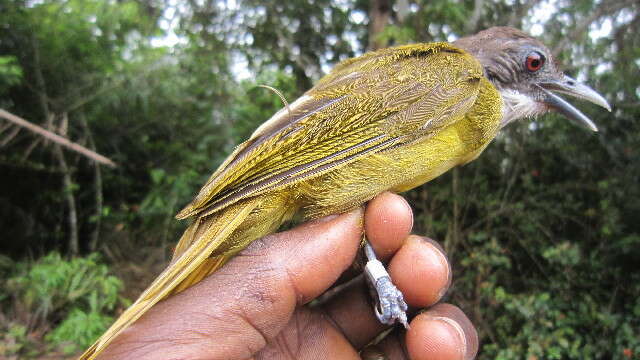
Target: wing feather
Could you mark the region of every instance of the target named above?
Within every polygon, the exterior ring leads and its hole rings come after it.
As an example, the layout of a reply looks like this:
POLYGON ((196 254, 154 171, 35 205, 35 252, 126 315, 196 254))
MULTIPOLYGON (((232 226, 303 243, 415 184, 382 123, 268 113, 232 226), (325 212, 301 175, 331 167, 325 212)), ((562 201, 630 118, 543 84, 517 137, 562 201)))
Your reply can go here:
POLYGON ((196 214, 207 215, 245 198, 271 191, 319 175, 367 155, 427 136, 431 136, 460 118, 473 104, 478 92, 478 82, 482 75, 482 67, 473 57, 445 43, 431 43, 386 49, 344 62, 338 66, 312 89, 286 109, 281 110, 256 130, 250 139, 239 147, 212 176, 191 204, 178 214, 179 219, 196 214))

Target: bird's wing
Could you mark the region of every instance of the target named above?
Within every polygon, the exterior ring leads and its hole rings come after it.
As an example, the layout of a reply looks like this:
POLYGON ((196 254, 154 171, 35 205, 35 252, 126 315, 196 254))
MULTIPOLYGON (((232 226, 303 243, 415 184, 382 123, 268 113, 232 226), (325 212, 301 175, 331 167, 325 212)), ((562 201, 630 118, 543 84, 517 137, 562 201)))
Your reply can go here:
POLYGON ((446 43, 431 43, 406 46, 386 49, 343 62, 303 96, 287 108, 281 110, 256 130, 249 140, 239 146, 211 177, 196 197, 177 217, 184 218, 194 215, 207 215, 243 199, 298 182, 347 164, 363 156, 434 134, 459 119, 472 105, 478 93, 478 84, 482 74, 482 67, 472 56, 446 43))

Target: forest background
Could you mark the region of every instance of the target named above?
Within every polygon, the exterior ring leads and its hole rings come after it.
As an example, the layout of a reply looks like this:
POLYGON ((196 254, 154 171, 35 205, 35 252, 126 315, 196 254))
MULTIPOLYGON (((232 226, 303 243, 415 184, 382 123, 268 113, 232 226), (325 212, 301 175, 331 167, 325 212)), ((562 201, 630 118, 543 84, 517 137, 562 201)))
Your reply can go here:
POLYGON ((282 105, 281 98, 258 84, 277 88, 292 102, 337 62, 375 48, 412 42, 447 41, 497 24, 517 27, 536 35, 552 49, 568 73, 602 92, 614 108, 610 114, 587 103, 577 104, 601 129, 593 135, 554 115, 510 125, 478 159, 406 194, 416 213, 414 231, 442 241, 453 263, 454 283, 447 300, 461 306, 479 329, 482 346, 478 359, 640 359, 640 120, 640 4, 635 0, 293 0, 285 1, 231 0, 5 0, 0 2, 0 109, 0 180, 0 359, 71 357, 94 339, 167 263, 171 249, 186 224, 172 218, 233 148, 282 105), (111 168, 15 124, 12 114, 104 155, 117 165, 111 168))

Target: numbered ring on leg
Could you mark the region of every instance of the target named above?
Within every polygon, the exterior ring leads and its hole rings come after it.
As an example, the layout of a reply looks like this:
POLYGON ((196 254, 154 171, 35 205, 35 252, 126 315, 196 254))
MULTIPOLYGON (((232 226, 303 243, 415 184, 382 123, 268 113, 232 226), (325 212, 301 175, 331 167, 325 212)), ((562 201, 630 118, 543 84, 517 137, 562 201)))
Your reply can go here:
POLYGON ((378 260, 369 260, 365 266, 365 272, 367 277, 371 282, 374 287, 376 287, 378 280, 384 277, 389 277, 388 273, 381 262, 378 260))

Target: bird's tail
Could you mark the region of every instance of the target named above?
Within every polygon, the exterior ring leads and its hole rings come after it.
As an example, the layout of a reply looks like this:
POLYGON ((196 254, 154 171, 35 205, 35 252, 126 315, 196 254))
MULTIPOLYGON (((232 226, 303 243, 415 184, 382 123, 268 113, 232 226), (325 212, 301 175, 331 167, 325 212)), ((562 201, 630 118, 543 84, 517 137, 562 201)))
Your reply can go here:
MULTIPOLYGON (((92 346, 80 356, 79 360, 86 360, 93 359, 124 330, 138 319, 159 301, 170 295, 181 291, 194 284, 223 265, 232 253, 224 252, 212 257, 212 253, 222 245, 240 226, 245 227, 250 224, 254 214, 262 212, 258 207, 265 200, 259 197, 242 201, 204 219, 200 217, 193 222, 185 232, 178 245, 173 259, 170 264, 141 295, 92 346)), ((282 217, 276 220, 272 220, 273 224, 263 230, 272 231, 280 224, 282 217)), ((254 238, 247 241, 244 246, 257 237, 264 235, 253 233, 254 238)))

